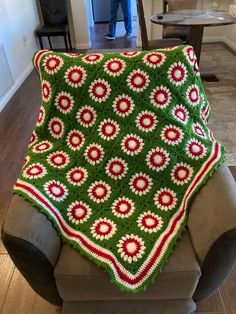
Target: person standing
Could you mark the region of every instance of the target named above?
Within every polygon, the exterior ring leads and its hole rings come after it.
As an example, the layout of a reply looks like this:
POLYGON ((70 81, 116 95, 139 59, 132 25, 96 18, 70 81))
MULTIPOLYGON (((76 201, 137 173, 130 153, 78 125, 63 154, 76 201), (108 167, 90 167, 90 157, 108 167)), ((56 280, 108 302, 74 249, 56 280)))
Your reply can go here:
POLYGON ((110 0, 110 15, 109 32, 105 36, 106 39, 113 40, 115 39, 116 29, 117 15, 117 13, 119 6, 120 3, 121 5, 124 17, 124 22, 126 33, 124 37, 126 38, 130 38, 132 33, 132 27, 131 8, 131 0, 110 0))

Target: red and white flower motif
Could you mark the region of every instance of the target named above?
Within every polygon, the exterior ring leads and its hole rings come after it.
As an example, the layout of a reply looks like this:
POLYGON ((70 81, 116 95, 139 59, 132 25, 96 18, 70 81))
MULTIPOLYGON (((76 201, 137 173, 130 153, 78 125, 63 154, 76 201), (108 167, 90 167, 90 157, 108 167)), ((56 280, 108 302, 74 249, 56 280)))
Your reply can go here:
POLYGON ((161 217, 155 214, 150 211, 146 211, 148 212, 145 212, 139 216, 137 221, 138 225, 142 231, 149 233, 155 233, 161 229, 163 225, 163 221, 161 217))
POLYGON ((23 167, 27 165, 26 164, 30 161, 30 156, 27 155, 24 160, 23 165, 23 167))
POLYGON ((116 180, 118 179, 122 179, 126 174, 128 169, 128 167, 127 163, 123 159, 116 157, 114 157, 109 160, 106 166, 106 174, 110 177, 116 180))
POLYGON ((112 205, 112 212, 115 216, 124 219, 122 218, 127 218, 132 215, 135 209, 135 207, 134 202, 130 199, 126 197, 120 197, 114 201, 112 205))
POLYGON ((86 128, 90 127, 95 123, 96 117, 97 117, 96 112, 93 107, 85 105, 86 106, 81 107, 76 116, 77 121, 84 127, 86 128))
POLYGON ((183 139, 184 135, 182 129, 174 125, 168 125, 164 127, 161 132, 161 139, 166 143, 173 146, 179 144, 183 139))
POLYGON ((186 152, 189 158, 197 160, 203 158, 206 154, 207 151, 205 146, 200 141, 193 139, 191 139, 187 144, 186 148, 186 152))
POLYGON ((93 237, 100 240, 106 240, 112 237, 115 233, 117 229, 117 227, 115 223, 109 219, 105 218, 101 218, 97 220, 96 220, 90 229, 93 237))
POLYGON ((169 104, 172 98, 171 94, 168 88, 161 85, 162 86, 157 86, 157 87, 153 89, 152 93, 151 91, 150 100, 151 102, 155 107, 163 109, 167 107, 169 104))
POLYGON ((155 114, 151 112, 146 110, 147 111, 141 111, 143 112, 139 113, 135 121, 136 123, 137 128, 142 131, 148 133, 146 132, 150 132, 154 130, 156 126, 157 122, 157 120, 155 114))
POLYGON ((129 185, 132 192, 140 196, 143 195, 147 194, 150 190, 152 186, 153 182, 152 183, 152 178, 148 176, 148 175, 141 172, 133 175, 130 180, 129 185))
POLYGON ((200 69, 199 68, 197 59, 195 59, 194 66, 194 71, 197 77, 201 76, 200 75, 200 69))
POLYGON ((38 163, 34 163, 30 165, 23 171, 23 177, 30 179, 36 179, 44 177, 47 173, 47 171, 45 167, 42 164, 38 163))
POLYGON ((196 58, 193 48, 190 46, 186 47, 183 50, 184 54, 191 65, 193 65, 196 59, 196 58))
POLYGON ((33 152, 36 153, 43 153, 48 151, 52 149, 53 146, 52 143, 46 140, 44 141, 42 141, 34 146, 33 148, 33 152))
POLYGON ((62 53, 66 56, 72 58, 77 58, 81 56, 81 53, 73 53, 69 52, 71 53, 62 53))
POLYGON ((137 92, 141 92, 147 88, 149 84, 150 80, 149 79, 149 75, 145 72, 139 69, 132 71, 127 78, 127 83, 129 88, 134 91, 137 92))
POLYGON ((187 71, 186 67, 183 63, 179 62, 174 62, 170 67, 168 71, 168 78, 173 84, 178 86, 182 85, 186 81, 187 75, 187 71))
POLYGON ((38 138, 36 133, 34 130, 31 135, 29 146, 31 146, 35 144, 38 138))
POLYGON ((108 141, 114 139, 118 134, 120 130, 119 124, 113 120, 109 119, 104 119, 100 124, 98 128, 98 132, 101 138, 108 141))
POLYGON ((93 81, 90 86, 89 89, 89 95, 95 102, 99 102, 99 103, 103 102, 107 100, 111 92, 111 89, 109 83, 103 79, 99 78, 99 79, 93 81))
POLYGON ((42 125, 45 119, 45 110, 43 106, 41 106, 40 109, 38 118, 36 126, 38 127, 42 125))
POLYGON ((93 165, 98 164, 101 162, 104 156, 104 151, 101 145, 94 143, 93 143, 88 146, 87 147, 84 153, 85 158, 89 163, 93 165))
POLYGON ((188 89, 186 95, 188 102, 193 106, 195 106, 199 104, 200 100, 199 90, 197 86, 198 85, 190 85, 188 89))
POLYGON ((179 121, 184 124, 187 124, 189 118, 189 114, 187 108, 186 110, 185 106, 181 105, 178 105, 173 108, 172 113, 174 117, 175 118, 179 121))
POLYGON ((57 73, 63 65, 64 63, 63 59, 61 57, 54 55, 49 55, 44 59, 43 64, 44 68, 47 73, 52 75, 53 74, 57 73))
POLYGON ((71 184, 75 186, 81 186, 86 180, 88 176, 88 173, 86 169, 82 167, 76 167, 72 169, 66 174, 67 181, 71 184))
POLYGON ((91 185, 88 190, 88 192, 90 199, 97 203, 104 202, 109 198, 111 193, 111 189, 109 185, 105 182, 100 180, 101 181, 96 181, 93 183, 91 185))
POLYGON ((174 209, 176 205, 177 201, 176 193, 173 191, 165 187, 166 188, 161 188, 161 189, 157 191, 154 197, 154 201, 156 206, 160 209, 166 211, 174 209))
POLYGON ((161 48, 162 51, 172 51, 178 48, 180 46, 175 46, 171 47, 161 48))
POLYGON ((58 151, 54 152, 47 157, 47 161, 51 166, 59 169, 64 168, 67 166, 70 161, 69 155, 66 153, 62 151, 58 151))
POLYGON ((65 185, 60 182, 55 180, 53 180, 46 182, 44 185, 44 189, 47 195, 54 200, 58 202, 60 202, 64 200, 68 195, 68 190, 65 185))
POLYGON ((122 139, 121 144, 122 151, 128 155, 132 155, 130 156, 136 155, 141 152, 142 148, 143 150, 144 143, 141 137, 138 136, 134 134, 128 134, 122 139))
POLYGON ((121 75, 124 71, 126 67, 126 64, 122 59, 114 58, 105 62, 104 66, 104 71, 109 75, 115 77, 121 75))
POLYGON ((193 174, 193 168, 189 165, 185 163, 182 162, 175 165, 171 172, 171 178, 174 183, 178 185, 183 185, 189 182, 193 174))
POLYGON ((134 108, 134 103, 131 97, 128 96, 124 94, 121 95, 115 98, 113 105, 113 108, 116 114, 121 117, 125 117, 131 114, 134 108))
POLYGON ((85 203, 81 201, 75 201, 70 204, 67 210, 67 215, 70 221, 73 223, 77 225, 83 223, 87 221, 91 215, 92 211, 90 207, 85 203))
POLYGON ((65 81, 69 86, 77 88, 77 87, 81 87, 84 83, 86 79, 87 75, 87 74, 84 68, 80 66, 71 66, 66 72, 64 77, 65 81))
POLYGON ((103 59, 103 55, 99 53, 91 53, 93 54, 89 54, 83 57, 82 56, 82 61, 88 64, 95 64, 99 62, 103 59))
POLYGON ((75 151, 80 149, 83 145, 85 140, 84 137, 83 133, 81 131, 77 130, 73 129, 75 130, 71 130, 68 135, 66 140, 67 144, 71 150, 75 151))
POLYGON ((205 139, 206 137, 206 135, 202 127, 199 123, 195 123, 194 125, 193 123, 193 129, 194 133, 200 137, 205 139))
POLYGON ((41 50, 36 53, 33 60, 34 66, 35 68, 41 77, 40 61, 41 62, 43 56, 48 53, 51 52, 47 49, 43 50, 41 50))
POLYGON ((146 54, 145 55, 143 58, 144 63, 149 67, 154 69, 162 66, 164 63, 166 59, 166 57, 163 53, 155 52, 151 52, 146 54))
POLYGON ((125 51, 127 52, 122 52, 121 55, 127 58, 132 58, 140 54, 140 52, 138 51, 125 51))
POLYGON ((57 139, 61 137, 63 135, 64 131, 64 125, 61 119, 55 117, 53 118, 49 121, 48 127, 49 133, 50 131, 51 136, 57 139))
POLYGON ((120 253, 120 255, 124 260, 125 261, 129 263, 136 262, 142 257, 145 251, 146 247, 145 247, 143 239, 133 234, 129 234, 131 235, 126 235, 122 237, 119 241, 117 245, 118 249, 118 253, 120 253))
POLYGON ((165 169, 168 165, 170 160, 168 152, 162 148, 157 147, 150 150, 147 155, 146 160, 148 167, 153 170, 158 171, 158 172, 165 169))
POLYGON ((74 104, 74 100, 70 93, 62 91, 56 97, 55 101, 55 105, 59 111, 63 113, 64 114, 68 114, 72 109, 74 104))
POLYGON ((42 98, 44 102, 48 102, 50 100, 51 96, 51 90, 52 92, 51 86, 49 82, 45 80, 44 79, 41 83, 42 98))

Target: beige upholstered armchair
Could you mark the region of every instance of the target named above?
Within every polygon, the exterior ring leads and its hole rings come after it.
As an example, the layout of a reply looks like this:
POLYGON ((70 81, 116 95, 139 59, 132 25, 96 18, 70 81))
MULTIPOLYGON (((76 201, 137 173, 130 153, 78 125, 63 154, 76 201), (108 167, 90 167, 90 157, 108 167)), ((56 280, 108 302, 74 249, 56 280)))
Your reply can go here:
POLYGON ((106 273, 66 244, 61 242, 49 220, 28 202, 18 196, 14 196, 2 229, 2 239, 13 261, 33 289, 50 303, 62 305, 62 314, 134 314, 189 314, 194 312, 196 308, 195 302, 200 301, 212 294, 222 283, 231 271, 236 259, 236 184, 227 166, 223 164, 197 195, 192 204, 189 216, 188 227, 183 236, 176 246, 168 262, 161 273, 145 292, 134 294, 119 291, 110 281, 106 273))

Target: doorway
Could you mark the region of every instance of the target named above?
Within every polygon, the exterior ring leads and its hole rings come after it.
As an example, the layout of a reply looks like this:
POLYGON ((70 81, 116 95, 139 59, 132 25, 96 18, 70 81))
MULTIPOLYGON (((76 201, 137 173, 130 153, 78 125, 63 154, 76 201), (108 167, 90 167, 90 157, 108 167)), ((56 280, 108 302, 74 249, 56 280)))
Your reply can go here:
POLYGON ((104 38, 105 35, 108 31, 110 16, 110 0, 87 0, 87 8, 89 9, 88 20, 90 32, 91 49, 95 50, 100 49, 109 49, 136 48, 137 26, 137 15, 136 0, 131 0, 132 27, 132 36, 129 38, 124 38, 125 31, 123 19, 123 14, 120 5, 117 16, 116 36, 116 40, 108 40, 104 38))

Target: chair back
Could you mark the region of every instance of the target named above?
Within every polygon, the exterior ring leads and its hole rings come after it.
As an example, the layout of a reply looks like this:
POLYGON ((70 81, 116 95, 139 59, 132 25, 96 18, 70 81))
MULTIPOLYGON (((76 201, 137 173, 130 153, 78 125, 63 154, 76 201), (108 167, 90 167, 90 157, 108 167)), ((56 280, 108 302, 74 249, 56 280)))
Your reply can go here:
POLYGON ((198 1, 196 0, 163 0, 163 12, 179 10, 192 9, 196 9, 198 5, 198 1))
POLYGON ((44 23, 46 26, 55 25, 64 25, 68 23, 67 20, 67 0, 40 0, 40 5, 44 23))
POLYGON ((139 20, 140 31, 141 33, 142 46, 142 50, 149 50, 149 46, 148 39, 147 31, 145 18, 143 4, 142 0, 136 0, 138 16, 139 20))

